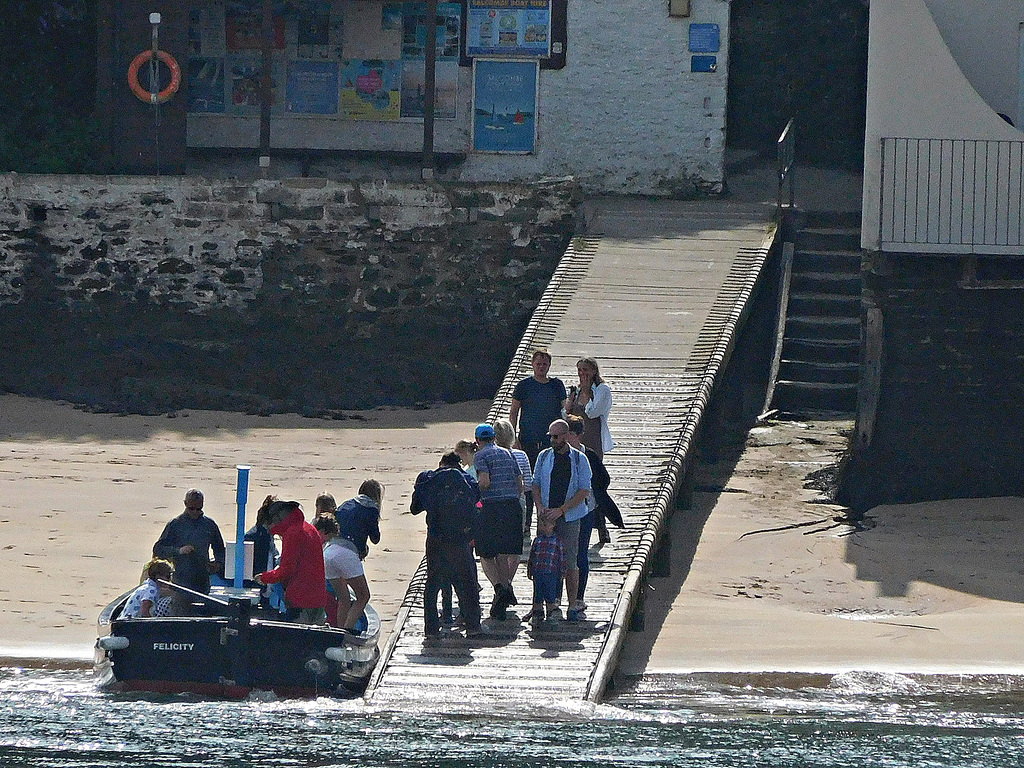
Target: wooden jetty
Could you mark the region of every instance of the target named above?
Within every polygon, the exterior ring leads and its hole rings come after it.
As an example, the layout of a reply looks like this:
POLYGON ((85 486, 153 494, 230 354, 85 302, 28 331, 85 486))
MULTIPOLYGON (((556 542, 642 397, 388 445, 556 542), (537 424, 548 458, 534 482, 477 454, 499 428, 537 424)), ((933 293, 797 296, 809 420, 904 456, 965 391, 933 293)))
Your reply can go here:
POLYGON ((612 389, 614 403, 609 423, 617 447, 604 458, 613 482, 610 491, 624 514, 625 530, 612 529, 613 543, 591 551, 586 620, 576 623, 561 622, 533 627, 518 620, 528 609, 532 586, 520 567, 514 586, 521 603, 503 623, 486 618, 492 591, 481 574, 485 637, 470 640, 453 633, 435 644, 424 644, 422 606, 425 566, 416 572, 365 696, 374 703, 446 702, 471 704, 477 712, 488 703, 535 702, 543 697, 598 701, 614 669, 661 530, 685 476, 689 451, 717 380, 724 370, 752 293, 775 241, 775 229, 763 207, 715 201, 685 202, 618 199, 589 204, 587 235, 573 240, 539 303, 494 401, 489 418, 507 417, 514 383, 531 373, 531 350, 546 346, 554 356, 551 374, 570 384, 576 381, 575 362, 583 354, 595 357, 612 389))

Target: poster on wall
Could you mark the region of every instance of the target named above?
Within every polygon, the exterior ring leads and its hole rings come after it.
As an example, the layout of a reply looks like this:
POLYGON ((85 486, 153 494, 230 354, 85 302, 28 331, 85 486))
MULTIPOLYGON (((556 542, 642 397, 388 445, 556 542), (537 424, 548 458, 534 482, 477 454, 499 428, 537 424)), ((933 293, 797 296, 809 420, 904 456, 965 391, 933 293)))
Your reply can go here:
POLYGON ((386 4, 369 0, 363 0, 346 18, 344 43, 345 59, 363 59, 397 60, 401 58, 402 42, 402 4, 386 4))
POLYGON ((299 59, 329 61, 341 59, 342 45, 343 23, 341 13, 332 13, 331 3, 317 2, 299 6, 294 18, 294 33, 295 39, 294 56, 299 59))
POLYGON ((225 113, 225 95, 224 59, 211 57, 190 57, 187 66, 187 89, 188 111, 195 113, 225 113))
MULTIPOLYGON (((259 54, 229 54, 225 60, 225 75, 227 82, 228 102, 226 111, 231 114, 240 115, 258 115, 260 111, 260 83, 262 69, 259 54)), ((284 82, 284 72, 280 62, 274 61, 271 70, 271 112, 275 114, 283 114, 282 89, 284 82)))
POLYGON ((474 63, 473 122, 473 147, 476 152, 527 154, 533 153, 536 148, 537 124, 537 103, 539 64, 537 60, 524 61, 476 59, 474 63))
POLYGON ((339 68, 336 62, 303 61, 291 61, 287 68, 286 97, 286 113, 293 114, 334 115, 338 113, 339 105, 339 68))
POLYGON ((471 57, 480 56, 545 57, 550 56, 550 35, 551 17, 550 0, 468 0, 468 14, 466 54, 471 57))
MULTIPOLYGON (((235 7, 227 7, 225 14, 225 39, 227 51, 262 50, 262 18, 260 12, 242 9, 235 7)), ((285 34, 286 22, 284 16, 275 14, 273 18, 273 38, 272 47, 276 50, 283 50, 285 46, 285 34)))
POLYGON ((207 57, 216 56, 223 56, 226 50, 225 33, 225 18, 223 5, 216 3, 207 6, 190 8, 188 35, 190 55, 207 57))
MULTIPOLYGON (((439 2, 437 6, 436 49, 436 60, 455 60, 459 58, 462 9, 461 3, 453 2, 439 2)), ((422 2, 404 3, 403 14, 402 43, 402 59, 421 59, 425 57, 426 43, 426 3, 422 2)))
POLYGON ((383 60, 349 60, 342 63, 340 102, 339 114, 347 119, 384 121, 393 121, 400 118, 400 111, 402 62, 383 60))
MULTIPOLYGON (((425 76, 423 60, 407 60, 402 62, 401 101, 401 117, 422 119, 425 115, 425 76)), ((434 111, 435 119, 456 119, 459 68, 457 61, 443 61, 436 64, 435 73, 435 102, 434 111)))

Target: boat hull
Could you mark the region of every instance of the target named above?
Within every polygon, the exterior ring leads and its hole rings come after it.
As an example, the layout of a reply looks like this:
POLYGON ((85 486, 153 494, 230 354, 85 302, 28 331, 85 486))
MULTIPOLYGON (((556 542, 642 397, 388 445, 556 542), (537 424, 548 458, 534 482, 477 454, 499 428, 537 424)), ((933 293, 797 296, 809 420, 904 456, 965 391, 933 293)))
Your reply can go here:
POLYGON ((368 629, 357 636, 338 629, 253 618, 243 609, 239 615, 132 619, 117 619, 118 601, 101 614, 94 666, 101 688, 114 691, 149 691, 159 693, 190 693, 221 698, 243 698, 256 689, 290 697, 349 696, 361 694, 378 657, 379 619, 371 609, 367 609, 368 629))

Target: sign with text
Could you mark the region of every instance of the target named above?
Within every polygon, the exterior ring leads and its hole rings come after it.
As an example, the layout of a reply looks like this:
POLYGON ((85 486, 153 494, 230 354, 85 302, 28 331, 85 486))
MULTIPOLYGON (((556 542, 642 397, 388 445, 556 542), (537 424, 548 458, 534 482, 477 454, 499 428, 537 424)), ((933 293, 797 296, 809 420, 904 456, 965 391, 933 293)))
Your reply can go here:
POLYGON ((551 7, 550 0, 468 0, 468 25, 466 55, 471 56, 550 57, 551 7))

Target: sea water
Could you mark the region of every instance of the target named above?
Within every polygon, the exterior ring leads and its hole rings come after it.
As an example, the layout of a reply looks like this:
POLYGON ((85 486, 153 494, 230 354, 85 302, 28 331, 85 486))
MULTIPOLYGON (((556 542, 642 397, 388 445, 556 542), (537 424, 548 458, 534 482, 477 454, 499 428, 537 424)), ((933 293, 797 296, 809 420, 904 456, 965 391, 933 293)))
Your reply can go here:
POLYGON ((1024 679, 1004 676, 918 677, 871 673, 828 675, 701 675, 644 677, 624 684, 602 704, 553 700, 536 702, 526 711, 493 709, 475 712, 470 698, 456 710, 438 710, 425 703, 403 710, 352 700, 278 700, 263 694, 241 702, 213 701, 192 696, 114 695, 98 691, 88 671, 27 669, 11 666, 0 669, 0 764, 3 768, 111 766, 240 766, 455 766, 497 768, 505 766, 697 766, 701 768, 799 766, 1007 768, 1024 765, 1024 679))

